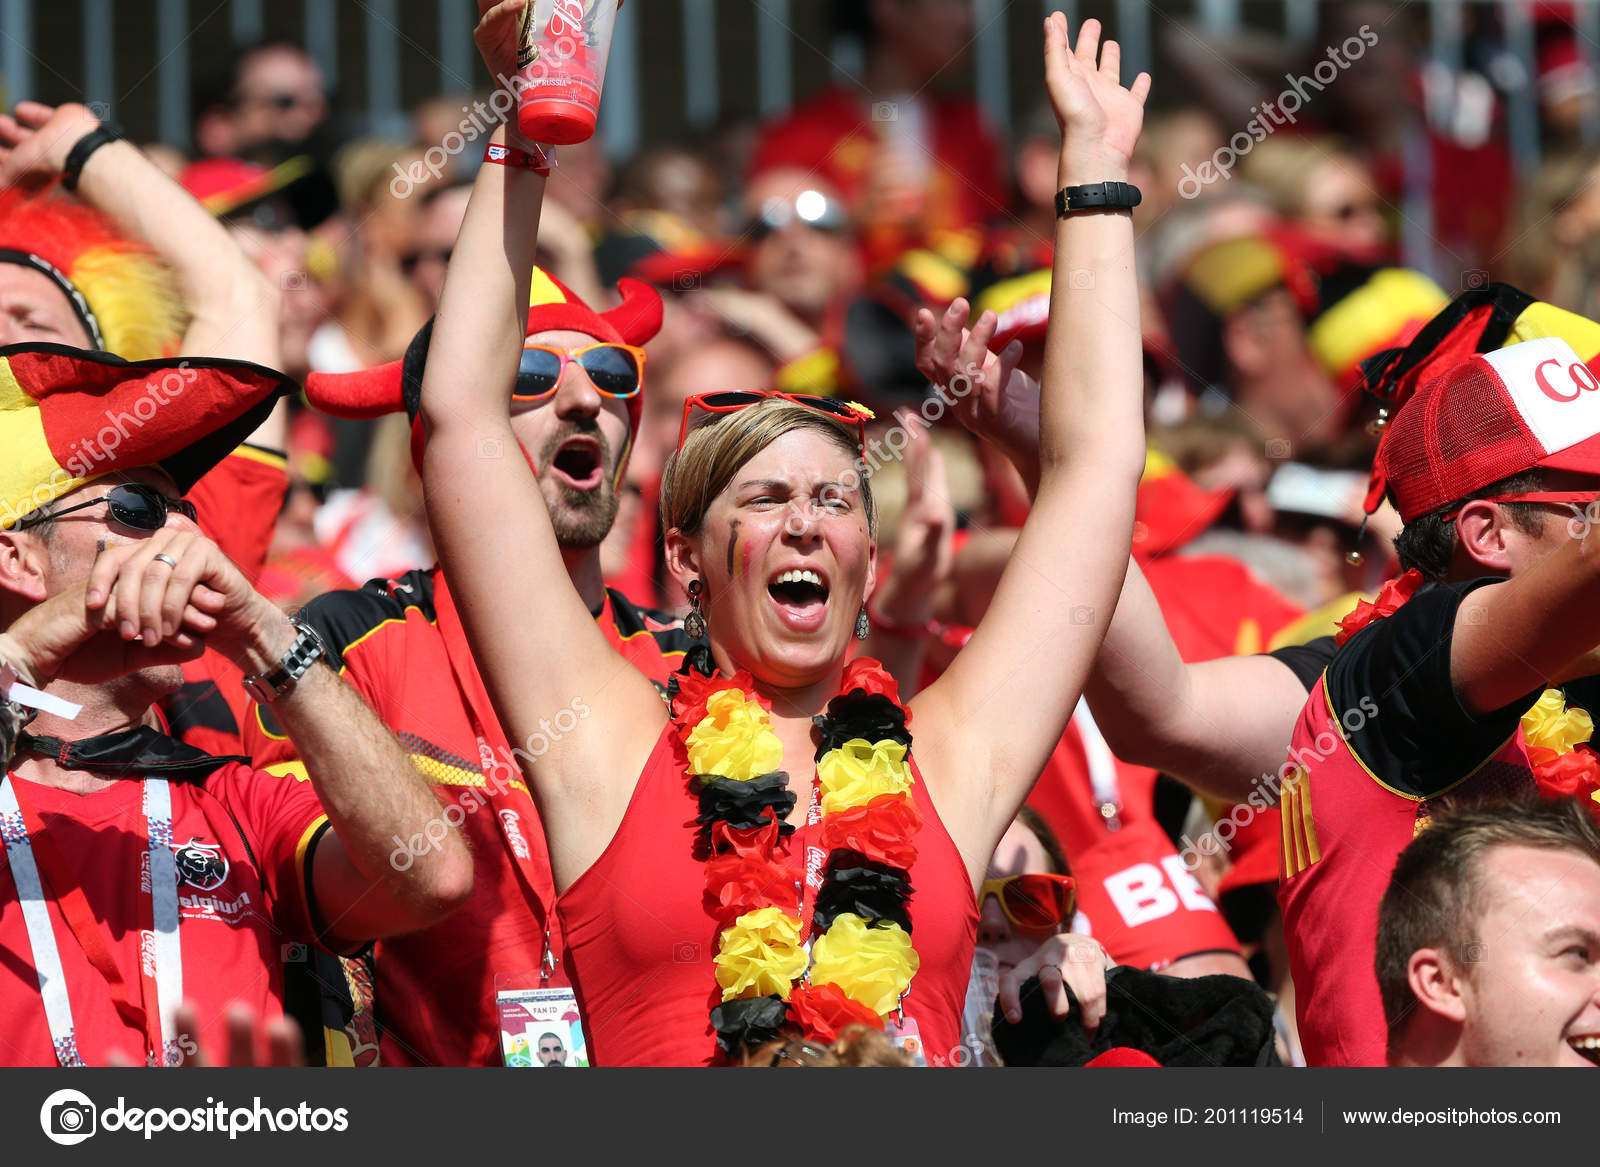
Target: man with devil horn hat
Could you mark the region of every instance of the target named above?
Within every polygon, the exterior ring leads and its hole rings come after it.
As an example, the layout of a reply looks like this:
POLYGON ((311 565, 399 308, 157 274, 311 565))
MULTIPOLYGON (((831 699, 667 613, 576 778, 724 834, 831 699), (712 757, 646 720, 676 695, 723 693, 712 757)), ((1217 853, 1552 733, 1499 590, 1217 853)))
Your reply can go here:
MULTIPOLYGON (((537 988, 567 985, 551 905, 555 894, 540 819, 518 768, 519 755, 539 753, 587 715, 589 694, 575 694, 570 706, 549 711, 549 728, 529 742, 508 742, 495 717, 468 646, 447 580, 436 567, 317 597, 299 615, 321 633, 336 664, 399 736, 448 809, 455 806, 473 850, 477 890, 461 911, 431 929, 376 945, 369 967, 321 968, 317 978, 331 992, 324 1033, 329 1061, 405 1065, 500 1064, 501 1056, 496 992, 520 975, 537 988)), ((484 443, 479 458, 526 457, 534 467, 574 584, 613 645, 660 686, 692 645, 680 618, 639 608, 603 583, 598 548, 615 519, 619 486, 640 419, 645 344, 661 326, 660 296, 640 281, 623 279, 621 305, 599 313, 549 274, 536 270, 521 368, 511 392, 519 451, 484 443)), ((351 375, 311 374, 306 393, 314 407, 342 417, 373 417, 403 409, 412 421, 412 454, 419 463, 426 435, 418 419, 422 373, 432 332, 430 321, 398 362, 351 375)), ((290 744, 264 705, 246 724, 246 745, 257 763, 288 772, 299 765, 290 744)), ((557 662, 529 661, 528 668, 558 667, 557 662)))

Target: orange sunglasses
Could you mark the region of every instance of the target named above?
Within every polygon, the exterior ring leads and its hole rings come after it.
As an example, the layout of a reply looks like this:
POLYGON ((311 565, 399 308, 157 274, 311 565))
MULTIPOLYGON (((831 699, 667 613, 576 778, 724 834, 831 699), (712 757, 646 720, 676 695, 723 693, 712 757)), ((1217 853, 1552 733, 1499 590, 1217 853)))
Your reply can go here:
POLYGON ((985 879, 979 892, 978 900, 980 911, 986 898, 992 895, 997 899, 1004 915, 1016 928, 1032 932, 1057 932, 1070 923, 1075 910, 1075 882, 1071 877, 1048 874, 1026 873, 995 879, 985 879))
POLYGON ((574 349, 532 344, 524 345, 512 398, 516 401, 539 401, 554 393, 568 364, 575 362, 581 366, 599 393, 616 398, 629 398, 639 393, 646 356, 643 349, 623 343, 602 342, 574 349))

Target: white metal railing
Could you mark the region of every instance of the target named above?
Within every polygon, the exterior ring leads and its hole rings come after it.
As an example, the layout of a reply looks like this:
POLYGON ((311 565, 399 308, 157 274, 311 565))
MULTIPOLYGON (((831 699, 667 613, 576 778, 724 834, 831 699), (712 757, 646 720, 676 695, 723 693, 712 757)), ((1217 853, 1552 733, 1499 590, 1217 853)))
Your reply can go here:
MULTIPOLYGON (((470 32, 475 6, 471 0, 435 0, 431 15, 419 4, 405 5, 405 18, 422 26, 402 28, 401 0, 303 0, 304 43, 333 83, 338 81, 340 4, 356 9, 362 28, 364 87, 343 93, 374 132, 403 131, 407 101, 401 85, 402 53, 421 53, 434 63, 439 93, 464 91, 480 81, 470 32)), ((723 106, 724 75, 718 60, 719 17, 744 4, 754 13, 755 107, 765 116, 792 104, 795 95, 795 14, 820 0, 675 0, 684 31, 682 93, 650 97, 679 103, 684 128, 701 129, 715 122, 723 106)), ((153 10, 156 38, 155 59, 136 63, 118 58, 111 0, 81 0, 82 53, 87 100, 102 104, 114 118, 121 85, 137 84, 153 74, 158 95, 157 134, 166 141, 188 144, 192 21, 209 15, 209 0, 144 0, 153 10)), ((1111 33, 1121 41, 1129 69, 1149 67, 1157 23, 1169 15, 1148 0, 1103 0, 1091 7, 1074 0, 974 0, 976 37, 973 60, 976 94, 999 129, 1010 129, 1014 100, 1010 31, 1052 10, 1064 11, 1074 23, 1081 10, 1111 13, 1111 33)), ((1511 52, 1527 82, 1508 93, 1510 137, 1519 168, 1532 166, 1540 158, 1531 0, 1421 0, 1428 13, 1430 55, 1448 68, 1460 67, 1467 6, 1498 8, 1511 52)), ((639 147, 641 126, 641 23, 647 3, 656 14, 674 0, 632 0, 617 17, 601 125, 609 150, 621 157, 639 147)), ((0 72, 10 101, 36 95, 46 72, 37 49, 38 13, 49 0, 0 0, 0 72)), ((1191 0, 1189 17, 1210 35, 1225 38, 1241 27, 1242 0, 1191 0)), ((1279 0, 1276 30, 1298 44, 1315 36, 1319 0, 1279 0)), ((265 0, 228 0, 227 28, 235 44, 258 38, 265 27, 265 0)), ((1600 55, 1600 0, 1578 0, 1579 39, 1592 61, 1600 55)), ((849 76, 860 68, 859 47, 843 41, 831 47, 835 74, 849 76)), ((1587 127, 1591 141, 1600 140, 1599 124, 1587 127)))

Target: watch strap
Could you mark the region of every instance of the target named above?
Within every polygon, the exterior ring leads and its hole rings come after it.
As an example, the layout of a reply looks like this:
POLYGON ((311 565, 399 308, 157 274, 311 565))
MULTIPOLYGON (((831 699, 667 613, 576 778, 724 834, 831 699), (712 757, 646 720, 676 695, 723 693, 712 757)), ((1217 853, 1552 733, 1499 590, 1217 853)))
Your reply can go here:
POLYGON ((1129 183, 1117 181, 1068 186, 1056 193, 1056 212, 1058 217, 1063 217, 1075 211, 1106 209, 1118 210, 1135 208, 1142 202, 1142 193, 1139 188, 1129 183))
POLYGON ((244 677, 243 686, 260 702, 267 703, 284 694, 309 670, 316 661, 325 657, 326 647, 319 634, 309 625, 297 619, 291 619, 298 635, 273 671, 244 677))

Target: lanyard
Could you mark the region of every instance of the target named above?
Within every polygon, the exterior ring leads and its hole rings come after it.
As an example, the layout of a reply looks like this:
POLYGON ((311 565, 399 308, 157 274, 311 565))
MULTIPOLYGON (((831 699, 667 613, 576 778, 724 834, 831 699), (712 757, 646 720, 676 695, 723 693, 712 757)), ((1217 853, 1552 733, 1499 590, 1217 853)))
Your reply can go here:
POLYGON ((1095 722, 1086 699, 1080 698, 1073 715, 1072 724, 1077 727, 1085 755, 1095 803, 1110 832, 1121 829, 1122 800, 1115 756, 1095 722))
MULTIPOLYGON (((800 936, 809 956, 813 939, 811 935, 818 895, 823 884, 823 874, 827 856, 825 850, 814 841, 820 837, 816 829, 821 819, 820 778, 814 771, 809 788, 809 801, 805 821, 802 851, 804 866, 803 878, 798 889, 800 893, 800 936)), ((806 976, 809 982, 809 968, 806 976)))
POLYGON ((20 901, 54 1050, 61 1066, 83 1066, 44 884, 49 884, 57 906, 89 962, 104 979, 121 1018, 145 1035, 148 1063, 175 1065, 181 1060, 173 1016, 182 996, 181 948, 178 933, 177 877, 172 838, 170 788, 166 779, 152 778, 141 781, 147 844, 139 865, 143 906, 140 936, 140 1001, 136 1003, 76 877, 21 788, 9 775, 0 780, 0 829, 20 901))
POLYGON ((555 893, 542 831, 531 831, 531 825, 538 815, 516 759, 501 728, 468 647, 454 601, 442 574, 434 575, 436 621, 458 689, 466 700, 468 718, 479 745, 480 765, 485 777, 483 792, 494 815, 499 834, 524 887, 530 905, 544 904, 546 929, 541 969, 542 979, 549 980, 557 962, 551 943, 555 893), (515 776, 514 781, 499 781, 497 760, 515 776))

